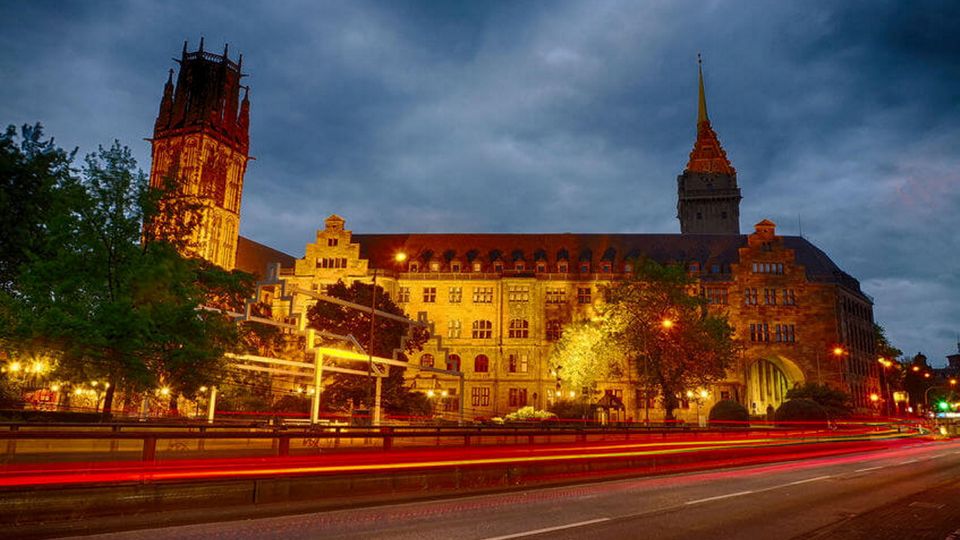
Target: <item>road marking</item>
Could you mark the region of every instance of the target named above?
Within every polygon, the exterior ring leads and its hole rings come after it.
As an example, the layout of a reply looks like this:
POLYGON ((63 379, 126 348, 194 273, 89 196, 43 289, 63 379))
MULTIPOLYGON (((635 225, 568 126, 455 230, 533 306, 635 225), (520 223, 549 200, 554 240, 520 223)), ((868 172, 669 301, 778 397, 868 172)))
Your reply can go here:
POLYGON ((545 533, 597 523, 608 521, 611 519, 609 518, 599 518, 597 519, 589 520, 570 524, 533 530, 501 536, 487 538, 483 540, 504 540, 545 533))
POLYGON ((859 469, 854 471, 855 472, 865 472, 874 470, 881 469, 884 467, 882 466, 874 466, 876 467, 871 467, 859 469))
POLYGON ((797 485, 826 479, 831 478, 830 474, 822 476, 791 482, 783 485, 788 486, 797 485))
POLYGON ((899 463, 900 465, 914 463, 918 461, 918 459, 913 459, 909 460, 903 461, 899 463))
POLYGON ((929 459, 935 459, 939 458, 944 457, 949 454, 945 453, 940 453, 942 454, 937 454, 929 457, 929 459))
POLYGON ((684 504, 691 505, 711 501, 734 497, 753 493, 755 492, 751 490, 745 491, 737 492, 711 497, 689 501, 684 504))

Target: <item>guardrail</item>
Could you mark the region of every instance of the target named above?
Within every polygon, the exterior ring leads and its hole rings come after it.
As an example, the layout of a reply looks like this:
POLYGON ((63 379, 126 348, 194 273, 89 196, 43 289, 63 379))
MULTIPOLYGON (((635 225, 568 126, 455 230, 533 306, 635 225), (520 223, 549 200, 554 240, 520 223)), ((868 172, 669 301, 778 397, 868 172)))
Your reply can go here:
MULTIPOLYGON (((244 429, 234 425, 221 426, 205 424, 187 426, 183 424, 85 424, 58 425, 7 423, 1 424, 0 439, 7 441, 5 461, 10 462, 18 452, 18 441, 67 441, 110 442, 109 451, 84 449, 73 452, 101 458, 115 456, 123 441, 140 441, 140 461, 157 462, 158 441, 177 442, 179 450, 186 450, 184 441, 197 441, 197 451, 204 451, 209 441, 248 441, 247 457, 249 456, 249 441, 270 441, 270 451, 277 456, 290 456, 291 441, 300 440, 306 448, 340 448, 342 443, 350 443, 349 448, 372 449, 393 450, 401 440, 411 447, 434 446, 471 446, 494 443, 502 445, 525 444, 531 445, 570 442, 583 443, 656 437, 666 439, 669 435, 684 434, 695 439, 711 436, 748 436, 762 433, 765 437, 801 438, 852 433, 884 429, 889 426, 848 426, 837 429, 809 428, 752 428, 748 427, 700 428, 687 425, 670 427, 638 426, 595 427, 513 426, 479 426, 467 428, 454 426, 395 426, 375 428, 359 428, 339 426, 303 429, 252 425, 244 429)), ((35 451, 25 454, 43 454, 35 451)))

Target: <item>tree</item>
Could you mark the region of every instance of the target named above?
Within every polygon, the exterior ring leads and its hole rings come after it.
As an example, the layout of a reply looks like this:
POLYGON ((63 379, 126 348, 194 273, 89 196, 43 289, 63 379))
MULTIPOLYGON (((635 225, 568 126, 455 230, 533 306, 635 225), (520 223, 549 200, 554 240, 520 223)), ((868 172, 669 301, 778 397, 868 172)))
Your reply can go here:
POLYGON ((0 232, 0 290, 11 292, 21 267, 33 257, 42 256, 45 246, 45 225, 57 210, 58 192, 69 179, 71 174, 71 167, 76 151, 68 153, 56 146, 53 139, 44 139, 43 130, 40 124, 21 126, 19 140, 15 126, 8 126, 4 134, 0 134, 0 232))
POLYGON ((59 353, 58 375, 67 380, 110 382, 104 401, 104 414, 109 414, 117 387, 134 393, 163 384, 173 387, 173 400, 178 392, 192 393, 201 385, 213 383, 222 372, 223 352, 236 341, 235 325, 222 314, 197 309, 205 302, 200 276, 210 270, 196 261, 181 257, 173 245, 163 241, 141 241, 144 223, 152 220, 157 195, 148 188, 145 175, 138 169, 129 149, 118 143, 87 156, 80 178, 63 178, 57 193, 59 211, 52 213, 44 224, 42 256, 33 256, 17 277, 17 337, 21 347, 42 347, 59 353))
POLYGON ((605 303, 601 308, 608 333, 635 363, 642 385, 659 390, 666 420, 673 419, 679 395, 689 389, 707 385, 723 377, 727 368, 737 356, 740 346, 733 338, 733 330, 725 316, 709 314, 704 300, 695 293, 696 284, 681 266, 660 264, 648 259, 637 261, 635 274, 631 279, 615 283, 604 290, 605 303))
POLYGON ((795 387, 789 390, 785 396, 787 400, 804 399, 808 399, 815 402, 822 407, 827 414, 832 418, 848 416, 852 412, 852 407, 849 394, 825 384, 820 384, 808 382, 800 386, 795 387))
MULTIPOLYGON (((399 349, 398 358, 407 362, 407 354, 421 350, 429 335, 426 330, 418 326, 409 329, 407 324, 384 317, 375 317, 372 349, 370 345, 371 315, 366 312, 327 302, 320 301, 308 310, 309 325, 315 329, 342 336, 352 335, 366 351, 374 356, 393 357, 394 350, 399 349)), ((323 397, 327 405, 333 408, 346 409, 364 404, 368 406, 372 405, 374 379, 354 375, 334 374, 325 386, 323 397)), ((327 288, 327 295, 364 306, 374 305, 377 310, 401 316, 406 315, 379 286, 358 282, 347 285, 341 281, 327 288)), ((382 384, 382 404, 387 411, 398 413, 410 412, 402 408, 414 401, 404 383, 403 368, 391 367, 382 384)), ((349 362, 342 365, 356 369, 369 370, 368 362, 349 362)), ((326 339, 327 343, 337 346, 344 346, 343 342, 326 339)))
POLYGON ((881 325, 874 323, 874 330, 876 346, 876 352, 877 356, 888 360, 894 361, 900 358, 904 353, 900 350, 892 345, 886 335, 885 329, 881 325))
POLYGON ((553 349, 548 362, 551 372, 557 376, 557 391, 574 391, 585 400, 591 396, 582 394, 595 392, 598 381, 622 378, 626 372, 625 351, 618 341, 611 339, 608 331, 609 323, 604 320, 593 321, 588 320, 568 324, 553 349))

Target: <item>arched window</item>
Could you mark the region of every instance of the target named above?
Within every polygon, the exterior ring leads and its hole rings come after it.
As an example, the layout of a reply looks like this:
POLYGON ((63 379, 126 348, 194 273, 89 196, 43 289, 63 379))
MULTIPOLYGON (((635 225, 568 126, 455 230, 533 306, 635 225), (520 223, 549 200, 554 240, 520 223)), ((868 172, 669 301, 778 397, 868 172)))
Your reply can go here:
POLYGON ((459 355, 455 354, 451 354, 447 356, 446 369, 449 371, 460 371, 461 359, 459 355))
POLYGON ((428 353, 424 354, 420 357, 420 365, 423 367, 434 367, 434 356, 428 353))
POLYGON ((509 338, 529 338, 529 322, 524 319, 512 319, 509 324, 509 338))
POLYGON ((492 322, 488 320, 475 320, 472 324, 472 339, 488 339, 492 338, 492 322))
POLYGON ((475 357, 474 364, 474 372, 481 373, 485 373, 489 371, 489 360, 486 355, 480 354, 475 357))

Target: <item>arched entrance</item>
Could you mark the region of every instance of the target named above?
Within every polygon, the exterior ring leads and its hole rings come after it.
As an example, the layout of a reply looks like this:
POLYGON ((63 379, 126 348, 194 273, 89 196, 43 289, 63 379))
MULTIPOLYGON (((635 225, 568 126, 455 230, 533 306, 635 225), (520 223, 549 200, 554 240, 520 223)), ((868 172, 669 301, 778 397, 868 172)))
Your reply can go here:
POLYGON ((780 357, 756 359, 748 368, 746 375, 747 399, 747 407, 751 415, 764 416, 771 410, 776 410, 786 399, 787 391, 804 380, 801 370, 790 360, 780 357))

